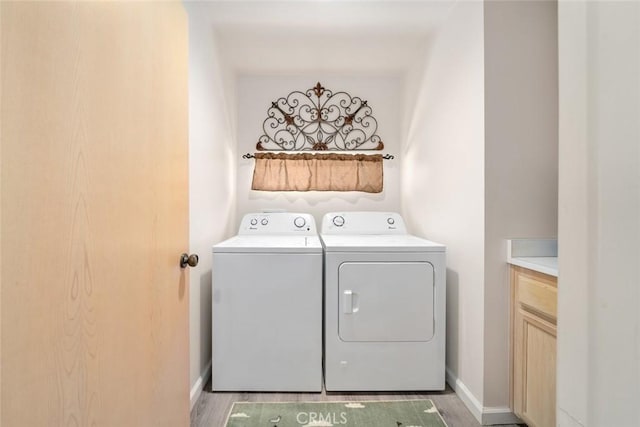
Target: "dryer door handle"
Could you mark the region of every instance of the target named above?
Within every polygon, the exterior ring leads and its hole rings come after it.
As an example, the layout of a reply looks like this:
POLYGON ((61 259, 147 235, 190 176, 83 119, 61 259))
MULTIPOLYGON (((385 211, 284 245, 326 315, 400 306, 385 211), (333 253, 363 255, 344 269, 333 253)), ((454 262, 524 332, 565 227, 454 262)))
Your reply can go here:
POLYGON ((345 290, 343 293, 343 310, 344 314, 352 314, 358 312, 357 301, 357 294, 351 290, 345 290))

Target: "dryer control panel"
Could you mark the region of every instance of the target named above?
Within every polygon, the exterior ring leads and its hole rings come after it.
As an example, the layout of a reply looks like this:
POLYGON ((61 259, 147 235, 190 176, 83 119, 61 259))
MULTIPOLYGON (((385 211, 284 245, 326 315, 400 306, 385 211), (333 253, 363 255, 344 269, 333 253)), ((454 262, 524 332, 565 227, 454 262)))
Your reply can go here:
POLYGON ((359 235, 366 234, 377 235, 400 234, 407 234, 406 227, 402 218, 398 213, 390 212, 335 212, 328 213, 323 217, 321 234, 340 234, 359 235))
POLYGON ((317 235, 317 230, 313 216, 307 213, 273 212, 267 213, 251 213, 244 216, 241 222, 238 233, 240 235, 255 235, 259 234, 276 235, 317 235))

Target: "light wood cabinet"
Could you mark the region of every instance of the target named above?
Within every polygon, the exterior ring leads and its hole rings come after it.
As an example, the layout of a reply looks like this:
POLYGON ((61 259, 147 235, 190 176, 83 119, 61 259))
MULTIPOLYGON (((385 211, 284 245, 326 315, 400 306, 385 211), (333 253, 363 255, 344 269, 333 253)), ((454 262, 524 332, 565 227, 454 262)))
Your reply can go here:
POLYGON ((511 338, 512 348, 511 402, 514 413, 531 427, 554 427, 556 423, 556 366, 557 304, 557 278, 520 267, 511 266, 511 314, 512 334, 511 338))

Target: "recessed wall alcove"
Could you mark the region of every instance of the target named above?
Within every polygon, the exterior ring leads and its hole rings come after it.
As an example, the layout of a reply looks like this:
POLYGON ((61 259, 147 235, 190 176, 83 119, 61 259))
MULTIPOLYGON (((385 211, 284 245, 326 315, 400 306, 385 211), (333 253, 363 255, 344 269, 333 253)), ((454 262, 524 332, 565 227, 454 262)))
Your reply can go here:
MULTIPOLYGON (((401 212, 412 233, 447 244, 447 379, 466 400, 475 416, 482 419, 485 409, 508 416, 508 291, 506 273, 502 278, 501 235, 518 231, 531 237, 555 235, 557 191, 557 137, 549 118, 557 101, 557 86, 546 79, 537 89, 525 84, 555 66, 556 51, 553 43, 541 42, 537 64, 525 64, 524 54, 514 51, 509 64, 500 61, 501 40, 518 40, 524 53, 531 48, 530 35, 547 30, 535 26, 555 10, 542 2, 532 2, 525 14, 502 3, 451 1, 404 2, 278 1, 188 3, 190 42, 190 122, 191 250, 209 255, 211 245, 234 234, 242 214, 267 209, 311 212, 319 222, 324 213, 337 210, 373 210, 401 212), (328 88, 343 90, 367 100, 374 110, 385 152, 395 156, 395 160, 384 161, 384 189, 382 193, 296 192, 263 192, 250 190, 254 162, 241 156, 254 150, 266 112, 272 101, 296 89, 311 87, 319 81, 328 88), (525 189, 541 172, 549 177, 533 201, 520 200, 515 208, 507 202, 518 190, 515 186, 496 187, 504 175, 525 189), (526 153, 528 162, 516 170, 508 163, 516 152, 526 153), (504 217, 530 212, 523 224, 510 224, 504 217), (512 124, 501 131, 500 116, 513 109, 512 124), (486 22, 492 7, 508 18, 486 22), (514 82, 515 90, 503 91, 498 82, 514 82), (521 109, 510 105, 516 89, 521 109), (493 191, 505 187, 505 197, 493 191)), ((202 275, 192 274, 191 381, 193 386, 206 374, 210 361, 210 259, 203 255, 202 275)))

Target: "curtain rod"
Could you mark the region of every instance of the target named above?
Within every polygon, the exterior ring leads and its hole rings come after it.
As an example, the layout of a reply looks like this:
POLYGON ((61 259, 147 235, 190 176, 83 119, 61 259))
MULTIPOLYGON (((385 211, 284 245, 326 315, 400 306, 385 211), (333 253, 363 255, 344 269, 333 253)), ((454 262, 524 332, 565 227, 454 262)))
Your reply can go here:
MULTIPOLYGON (((255 158, 255 155, 250 153, 247 153, 241 156, 244 159, 251 159, 255 158)), ((386 160, 393 160, 395 157, 393 155, 389 154, 385 154, 381 157, 386 160)), ((336 152, 331 152, 334 153, 336 152)), ((358 153, 361 154, 363 153, 358 153)))

